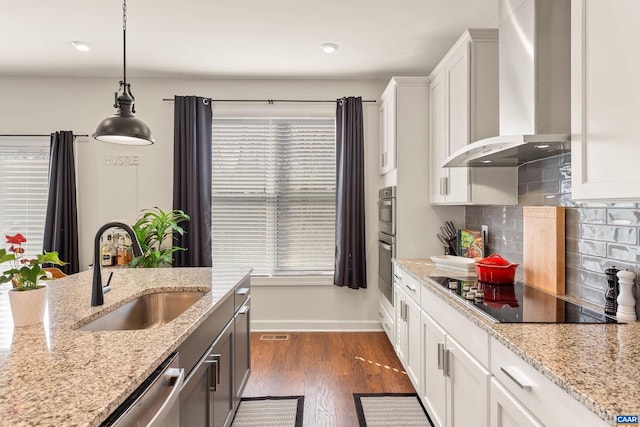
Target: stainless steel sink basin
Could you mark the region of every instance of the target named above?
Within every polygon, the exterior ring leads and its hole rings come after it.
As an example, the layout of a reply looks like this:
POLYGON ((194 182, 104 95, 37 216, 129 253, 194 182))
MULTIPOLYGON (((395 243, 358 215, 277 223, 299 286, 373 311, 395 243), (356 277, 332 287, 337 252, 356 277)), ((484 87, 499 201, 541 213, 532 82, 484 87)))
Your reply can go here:
POLYGON ((178 292, 161 292, 143 295, 112 311, 78 328, 81 331, 104 331, 148 329, 169 323, 189 308, 207 292, 201 291, 182 291, 178 292))

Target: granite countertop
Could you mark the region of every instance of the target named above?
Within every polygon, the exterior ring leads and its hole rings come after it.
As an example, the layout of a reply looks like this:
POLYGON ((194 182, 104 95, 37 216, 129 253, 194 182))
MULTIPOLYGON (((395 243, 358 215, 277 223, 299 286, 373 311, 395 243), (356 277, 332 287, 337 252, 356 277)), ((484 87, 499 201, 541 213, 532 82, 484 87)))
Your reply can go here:
POLYGON ((494 323, 440 286, 429 280, 429 276, 447 276, 464 277, 464 273, 437 268, 430 260, 411 259, 394 261, 416 278, 427 284, 426 288, 446 301, 455 309, 479 326, 529 364, 605 421, 615 426, 615 415, 640 415, 640 326, 640 321, 623 324, 572 324, 494 323))
POLYGON ((114 269, 110 292, 105 293, 104 306, 90 307, 92 272, 88 271, 49 282, 48 305, 43 324, 17 328, 13 328, 6 286, 0 289, 0 426, 97 426, 129 396, 232 292, 233 288, 250 273, 251 269, 239 270, 200 268, 163 268, 159 269, 114 269), (88 332, 74 330, 79 326, 143 294, 156 291, 177 290, 206 290, 206 294, 185 312, 168 324, 145 330, 88 332))

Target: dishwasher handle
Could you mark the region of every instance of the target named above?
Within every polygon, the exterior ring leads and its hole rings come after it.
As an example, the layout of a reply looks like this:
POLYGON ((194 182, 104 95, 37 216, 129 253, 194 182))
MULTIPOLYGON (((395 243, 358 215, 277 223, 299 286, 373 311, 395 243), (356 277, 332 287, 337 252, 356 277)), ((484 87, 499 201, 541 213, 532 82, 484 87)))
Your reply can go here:
POLYGON ((171 387, 171 391, 169 392, 165 401, 153 417, 148 423, 147 427, 155 427, 162 426, 169 412, 172 411, 180 394, 180 390, 185 376, 184 368, 169 368, 166 372, 165 377, 168 383, 171 387))
POLYGON ((113 415, 114 420, 107 419, 103 425, 122 427, 131 427, 143 425, 149 427, 174 426, 179 417, 179 404, 178 399, 184 378, 184 369, 180 368, 178 354, 174 353, 159 367, 127 401, 121 405, 122 410, 113 415))

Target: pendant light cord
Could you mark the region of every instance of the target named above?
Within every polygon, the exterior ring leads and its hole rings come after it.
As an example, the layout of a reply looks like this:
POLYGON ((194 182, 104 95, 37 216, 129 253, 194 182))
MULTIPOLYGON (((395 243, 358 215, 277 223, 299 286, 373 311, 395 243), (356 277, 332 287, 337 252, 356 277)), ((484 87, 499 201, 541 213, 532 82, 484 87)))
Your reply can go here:
POLYGON ((122 6, 123 14, 123 82, 126 88, 126 19, 127 21, 126 10, 127 12, 126 0, 123 0, 123 8, 122 6))

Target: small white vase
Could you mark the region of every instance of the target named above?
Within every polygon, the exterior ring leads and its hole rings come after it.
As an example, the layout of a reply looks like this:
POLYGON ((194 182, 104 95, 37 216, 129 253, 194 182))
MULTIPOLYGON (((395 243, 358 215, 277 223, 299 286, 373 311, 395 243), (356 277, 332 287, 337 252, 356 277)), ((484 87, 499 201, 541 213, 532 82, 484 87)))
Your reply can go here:
POLYGON ((12 315, 15 327, 27 326, 42 323, 47 302, 47 293, 48 289, 46 285, 40 285, 37 289, 25 291, 20 291, 13 289, 8 292, 12 315))

